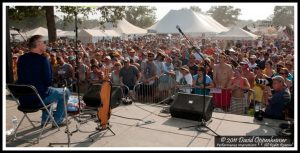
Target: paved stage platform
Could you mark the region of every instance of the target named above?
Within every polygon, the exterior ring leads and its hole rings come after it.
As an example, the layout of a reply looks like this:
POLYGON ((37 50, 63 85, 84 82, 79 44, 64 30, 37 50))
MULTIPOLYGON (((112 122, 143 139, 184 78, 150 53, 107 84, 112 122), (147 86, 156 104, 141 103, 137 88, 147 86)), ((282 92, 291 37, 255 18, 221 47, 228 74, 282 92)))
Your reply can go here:
MULTIPOLYGON (((96 129, 97 123, 91 120, 84 124, 80 124, 71 118, 70 131, 74 131, 77 123, 80 131, 75 133, 70 137, 72 143, 77 142, 80 143, 71 144, 71 148, 67 148, 67 145, 55 145, 55 147, 49 147, 49 143, 63 142, 67 142, 67 135, 65 132, 66 126, 61 127, 59 132, 57 129, 52 129, 50 125, 46 126, 43 136, 38 144, 32 143, 37 139, 38 135, 35 131, 40 130, 40 123, 36 123, 37 128, 33 128, 26 119, 19 130, 19 135, 23 135, 26 140, 18 139, 14 141, 8 141, 12 136, 6 136, 7 140, 3 140, 7 149, 22 149, 35 149, 51 150, 64 149, 68 150, 72 149, 95 150, 134 150, 155 149, 162 150, 166 149, 201 150, 219 149, 215 145, 215 134, 211 131, 202 131, 202 129, 192 127, 179 130, 180 127, 199 125, 200 122, 172 117, 168 114, 160 113, 164 106, 138 103, 134 103, 130 105, 122 105, 112 110, 112 115, 110 119, 111 128, 117 135, 113 135, 110 131, 103 131, 99 134, 94 136, 92 141, 87 136, 96 129)), ((278 131, 280 131, 279 124, 287 121, 267 119, 265 117, 263 121, 256 121, 253 117, 222 113, 213 112, 212 122, 208 122, 207 126, 221 136, 275 136, 278 131)), ((5 130, 12 128, 11 118, 15 115, 20 121, 22 114, 17 109, 16 103, 7 96, 6 105, 6 121, 5 130)), ((41 112, 29 114, 29 117, 36 121, 40 121, 41 112)))

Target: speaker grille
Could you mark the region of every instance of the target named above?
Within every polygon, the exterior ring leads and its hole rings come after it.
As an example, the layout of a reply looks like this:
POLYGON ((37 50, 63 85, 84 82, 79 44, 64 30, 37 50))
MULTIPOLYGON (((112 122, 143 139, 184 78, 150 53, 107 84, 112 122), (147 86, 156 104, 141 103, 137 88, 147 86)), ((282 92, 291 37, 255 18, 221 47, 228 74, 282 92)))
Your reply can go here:
POLYGON ((211 118, 212 112, 212 104, 211 99, 212 101, 212 96, 197 95, 195 94, 178 93, 175 98, 174 103, 172 104, 170 108, 170 112, 172 117, 182 118, 192 120, 198 121, 202 120, 203 116, 203 115, 205 112, 205 120, 209 120, 211 118), (204 97, 205 99, 205 108, 203 111, 204 103, 204 97))

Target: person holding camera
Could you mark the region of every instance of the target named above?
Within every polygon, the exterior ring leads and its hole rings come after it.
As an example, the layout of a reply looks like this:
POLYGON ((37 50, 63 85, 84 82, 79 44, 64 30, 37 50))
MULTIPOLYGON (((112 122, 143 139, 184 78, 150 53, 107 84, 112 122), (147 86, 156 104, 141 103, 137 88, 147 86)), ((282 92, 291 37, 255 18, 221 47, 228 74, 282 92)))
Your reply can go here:
POLYGON ((291 95, 290 91, 287 87, 285 80, 282 76, 276 76, 272 78, 272 82, 273 92, 272 96, 269 98, 266 109, 265 108, 264 115, 265 117, 275 119, 279 119, 283 120, 286 118, 285 113, 285 112, 287 109, 287 107, 291 101, 291 95))

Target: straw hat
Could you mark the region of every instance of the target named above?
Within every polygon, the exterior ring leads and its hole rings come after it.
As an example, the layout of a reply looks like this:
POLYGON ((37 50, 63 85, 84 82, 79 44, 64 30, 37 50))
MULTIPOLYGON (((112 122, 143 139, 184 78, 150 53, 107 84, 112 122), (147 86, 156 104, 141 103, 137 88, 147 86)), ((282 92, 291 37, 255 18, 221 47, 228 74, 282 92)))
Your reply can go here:
POLYGON ((132 49, 127 52, 131 53, 134 53, 135 51, 136 50, 132 49))
POLYGON ((147 54, 148 55, 154 55, 152 56, 156 55, 154 53, 149 51, 147 54))
POLYGON ((256 55, 252 55, 251 54, 250 59, 256 59, 257 58, 256 55))
POLYGON ((293 57, 291 54, 288 54, 286 57, 287 60, 290 61, 294 58, 293 57))
POLYGON ((105 56, 104 60, 105 59, 111 60, 111 57, 109 56, 105 56))
POLYGON ((187 65, 183 65, 185 66, 180 67, 180 70, 183 70, 189 73, 190 71, 189 72, 189 67, 187 65))

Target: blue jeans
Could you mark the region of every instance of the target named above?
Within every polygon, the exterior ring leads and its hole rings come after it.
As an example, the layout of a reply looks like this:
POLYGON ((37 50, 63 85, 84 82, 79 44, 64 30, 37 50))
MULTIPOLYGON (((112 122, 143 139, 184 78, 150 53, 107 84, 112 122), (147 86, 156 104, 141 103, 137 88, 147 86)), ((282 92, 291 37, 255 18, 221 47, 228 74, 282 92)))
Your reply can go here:
MULTIPOLYGON (((63 123, 61 122, 63 121, 65 116, 64 107, 63 88, 57 88, 49 87, 49 95, 43 99, 43 100, 46 105, 55 102, 57 102, 57 105, 56 110, 53 115, 54 116, 54 120, 58 123, 57 124, 63 123)), ((42 115, 42 124, 45 123, 48 116, 48 114, 46 110, 43 110, 42 115)), ((68 88, 67 90, 66 88, 65 99, 66 105, 71 94, 68 88)))

